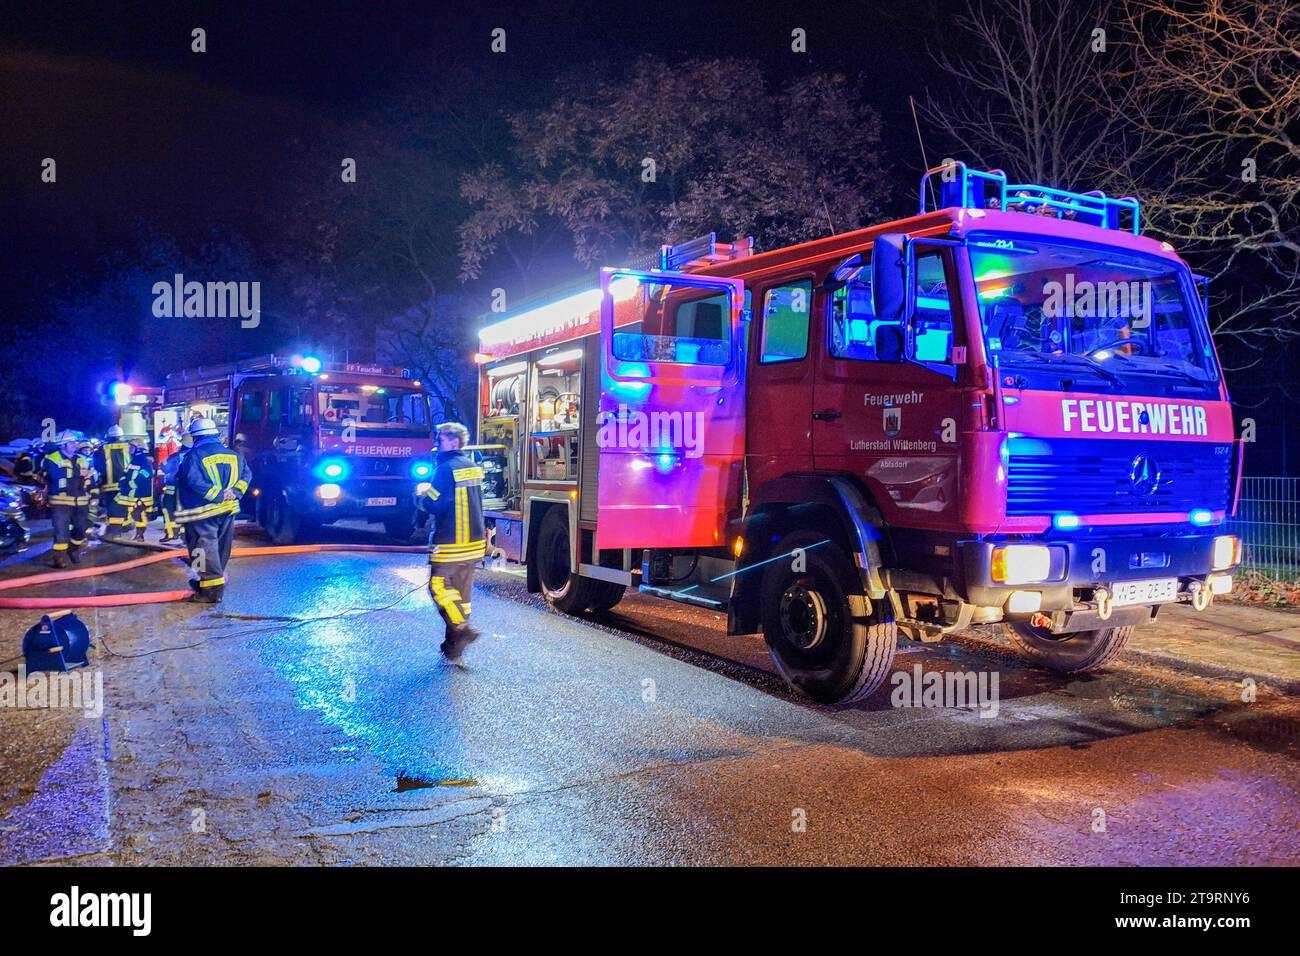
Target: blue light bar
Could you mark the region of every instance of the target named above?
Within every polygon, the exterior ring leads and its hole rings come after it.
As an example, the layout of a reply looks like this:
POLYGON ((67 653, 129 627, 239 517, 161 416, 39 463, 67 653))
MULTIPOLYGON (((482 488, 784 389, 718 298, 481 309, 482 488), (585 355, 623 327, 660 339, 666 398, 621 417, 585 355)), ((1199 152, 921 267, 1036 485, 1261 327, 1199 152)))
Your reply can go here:
POLYGON ((1078 515, 1070 513, 1061 513, 1053 516, 1053 526, 1059 530, 1070 530, 1077 529, 1080 525, 1080 519, 1078 515))

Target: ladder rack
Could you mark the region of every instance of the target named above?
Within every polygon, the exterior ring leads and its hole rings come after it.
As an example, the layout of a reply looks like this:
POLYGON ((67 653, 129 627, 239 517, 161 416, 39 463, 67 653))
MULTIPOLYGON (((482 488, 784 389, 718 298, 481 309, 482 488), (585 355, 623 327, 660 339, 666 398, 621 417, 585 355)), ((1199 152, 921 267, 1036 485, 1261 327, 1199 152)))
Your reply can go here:
POLYGON ((1111 198, 1099 190, 1079 193, 1032 184, 1008 184, 1006 173, 999 169, 984 171, 969 168, 964 162, 956 161, 927 170, 920 179, 919 214, 930 211, 927 202, 927 186, 935 187, 932 178, 939 174, 937 208, 994 209, 1052 216, 1111 229, 1122 229, 1125 212, 1129 214, 1128 230, 1134 235, 1140 235, 1141 210, 1139 201, 1133 197, 1111 198))

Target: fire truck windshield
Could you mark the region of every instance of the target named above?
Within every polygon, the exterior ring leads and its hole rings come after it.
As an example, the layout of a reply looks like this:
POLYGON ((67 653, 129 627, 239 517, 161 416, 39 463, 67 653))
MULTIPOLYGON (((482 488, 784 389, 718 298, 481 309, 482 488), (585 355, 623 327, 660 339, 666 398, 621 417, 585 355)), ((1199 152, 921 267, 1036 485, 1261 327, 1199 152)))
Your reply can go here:
POLYGON ((1043 240, 977 235, 968 244, 988 350, 1027 387, 1057 389, 1071 388, 1149 394, 1217 394, 1217 371, 1210 341, 1187 269, 1174 262, 1110 248, 1043 240))
POLYGON ((430 425, 427 396, 418 390, 408 388, 365 384, 322 384, 318 385, 318 407, 322 429, 339 429, 350 423, 372 435, 429 435, 430 425))

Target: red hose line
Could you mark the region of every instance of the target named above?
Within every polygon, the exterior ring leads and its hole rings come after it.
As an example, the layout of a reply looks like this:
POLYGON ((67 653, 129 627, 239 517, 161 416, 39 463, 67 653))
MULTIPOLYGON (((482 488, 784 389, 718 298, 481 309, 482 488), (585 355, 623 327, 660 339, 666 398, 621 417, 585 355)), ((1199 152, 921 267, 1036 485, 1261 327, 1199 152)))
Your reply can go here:
MULTIPOLYGON (((192 596, 193 590, 182 590, 123 594, 58 597, 0 597, 0 609, 61 609, 85 607, 109 607, 180 601, 192 596)), ((171 559, 185 560, 187 553, 182 549, 154 553, 143 557, 108 565, 49 572, 17 578, 0 582, 0 591, 4 591, 119 572, 149 565, 171 559)), ((327 543, 317 544, 232 548, 231 557, 252 557, 325 552, 349 552, 425 553, 428 549, 422 546, 376 545, 327 543)))
POLYGON ((189 588, 181 590, 127 594, 100 595, 65 597, 0 597, 0 609, 42 609, 96 607, 108 607, 181 601, 190 598, 194 592, 189 588))

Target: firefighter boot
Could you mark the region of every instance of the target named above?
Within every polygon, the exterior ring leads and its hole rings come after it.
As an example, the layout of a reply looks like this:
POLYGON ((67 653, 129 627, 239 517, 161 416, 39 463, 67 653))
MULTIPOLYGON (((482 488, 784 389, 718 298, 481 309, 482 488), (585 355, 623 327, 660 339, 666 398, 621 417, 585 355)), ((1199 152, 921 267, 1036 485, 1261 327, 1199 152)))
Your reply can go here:
POLYGON ((52 551, 48 564, 53 568, 60 570, 68 568, 69 564, 67 557, 66 551, 62 550, 52 551))
POLYGON ((466 624, 450 630, 446 638, 440 647, 443 654, 450 660, 458 661, 468 646, 480 637, 480 632, 466 624))

